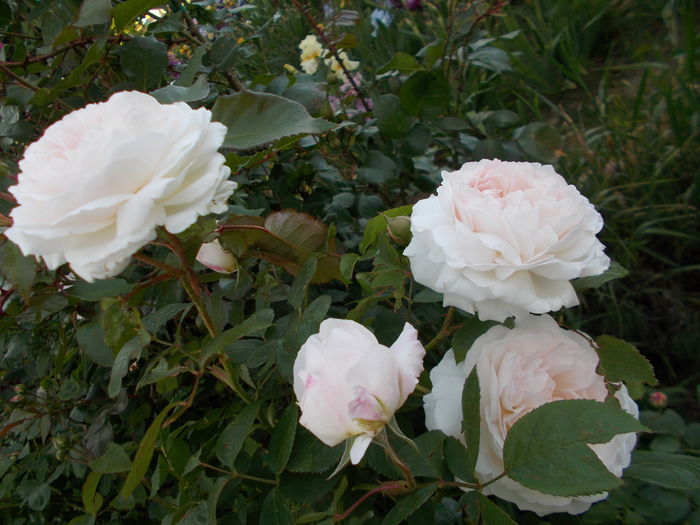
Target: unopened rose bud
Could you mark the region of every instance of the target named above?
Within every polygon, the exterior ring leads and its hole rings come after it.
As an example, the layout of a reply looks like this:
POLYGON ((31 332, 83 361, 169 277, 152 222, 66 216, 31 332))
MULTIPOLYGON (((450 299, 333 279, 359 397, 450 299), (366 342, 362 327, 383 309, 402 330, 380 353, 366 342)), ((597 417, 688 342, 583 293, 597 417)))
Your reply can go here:
POLYGON ((234 255, 230 252, 222 248, 217 238, 214 241, 202 244, 196 258, 203 265, 219 273, 233 273, 237 268, 237 261, 234 255))
POLYGON ((405 245, 411 240, 411 233, 410 229, 411 223, 409 216, 399 216, 397 217, 387 219, 387 233, 391 240, 398 244, 405 245))
POLYGON ((655 391, 649 394, 649 401, 652 407, 660 409, 665 408, 668 404, 668 398, 666 394, 659 391, 655 391))

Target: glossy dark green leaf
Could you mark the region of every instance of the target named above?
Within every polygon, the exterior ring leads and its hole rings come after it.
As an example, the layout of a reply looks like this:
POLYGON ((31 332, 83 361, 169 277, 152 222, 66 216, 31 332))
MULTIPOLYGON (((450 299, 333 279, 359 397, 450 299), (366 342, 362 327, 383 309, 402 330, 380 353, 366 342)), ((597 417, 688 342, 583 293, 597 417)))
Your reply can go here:
POLYGON ((98 301, 104 297, 111 297, 126 294, 133 288, 133 285, 124 280, 119 278, 111 279, 98 280, 91 283, 81 280, 79 280, 66 291, 68 293, 86 301, 98 301))
POLYGON ((264 309, 256 312, 237 325, 225 331, 207 342, 203 345, 199 359, 200 363, 204 363, 212 356, 223 351, 229 345, 242 338, 250 335, 267 328, 272 324, 274 317, 274 312, 270 309, 264 309))
POLYGON ((382 133, 388 137, 393 138, 403 138, 416 121, 416 117, 405 113, 401 108, 400 98, 392 94, 384 94, 374 100, 374 114, 377 120, 377 126, 382 133))
POLYGON ((210 86, 205 75, 200 75, 192 85, 186 86, 172 84, 168 86, 152 91, 150 94, 160 102, 166 104, 177 102, 191 102, 201 100, 207 97, 210 91, 210 86))
POLYGON ((85 0, 82 4, 80 8, 78 20, 73 24, 77 27, 84 27, 92 25, 105 24, 111 20, 112 14, 112 9, 111 0, 85 0))
POLYGON ((289 503, 284 498, 277 488, 273 488, 267 495, 263 501, 259 524, 262 525, 293 525, 294 519, 289 507, 289 503))
POLYGON ((557 130, 551 126, 540 122, 536 122, 523 127, 516 130, 515 137, 519 145, 525 153, 534 159, 542 162, 553 163, 556 159, 556 151, 561 147, 561 138, 557 130))
MULTIPOLYGON (((481 421, 480 408, 481 393, 476 368, 474 367, 465 382, 461 398, 462 408, 462 430, 467 446, 466 464, 464 468, 468 473, 473 473, 476 466, 479 451, 481 430, 480 425, 481 421)), ((471 481, 474 476, 470 474, 469 478, 464 481, 471 481)))
POLYGON ((603 375, 609 380, 615 382, 623 381, 628 382, 642 382, 654 386, 658 383, 651 364, 639 351, 636 347, 627 342, 608 335, 603 335, 596 338, 597 347, 596 351, 600 359, 599 367, 603 375))
POLYGON ((634 479, 671 489, 684 490, 695 490, 700 489, 700 458, 694 456, 637 450, 633 452, 631 465, 624 472, 624 478, 634 479))
POLYGON ((36 272, 36 263, 34 258, 29 256, 23 256, 18 246, 10 241, 5 241, 0 247, 0 272, 17 290, 22 295, 26 297, 34 281, 36 272))
POLYGON ((462 327, 452 336, 451 345, 455 354, 455 361, 460 364, 465 358, 467 353, 477 339, 492 327, 499 323, 492 321, 482 321, 474 316, 470 316, 463 322, 462 327))
POLYGON ((165 4, 166 0, 126 0, 126 1, 115 6, 113 11, 115 30, 120 33, 124 28, 138 17, 144 14, 149 10, 159 6, 165 4))
POLYGON ((93 471, 105 474, 124 472, 129 471, 132 465, 129 457, 120 445, 116 443, 109 443, 104 454, 90 462, 89 466, 93 471))
POLYGON ((222 464, 229 468, 232 468, 236 458, 241 450, 246 439, 250 432, 257 415, 259 408, 259 403, 254 403, 245 407, 236 417, 232 422, 227 425, 221 433, 216 443, 215 452, 217 457, 222 464))
POLYGON ((574 496, 595 494, 613 489, 621 484, 620 479, 609 471, 587 444, 606 443, 618 434, 645 431, 645 427, 634 417, 614 405, 585 399, 552 401, 530 412, 517 421, 509 431, 504 446, 504 464, 507 475, 528 488, 559 496, 574 496))
POLYGON ((165 44, 152 37, 139 37, 133 38, 126 43, 121 51, 120 60, 123 72, 131 79, 139 90, 146 91, 154 88, 160 83, 167 68, 168 61, 167 56, 167 48, 165 44))
POLYGON ((408 54, 404 52, 397 52, 386 64, 377 70, 377 74, 381 74, 390 71, 398 71, 402 73, 408 73, 425 69, 419 65, 414 56, 408 54))
POLYGON ((449 100, 449 84, 442 74, 430 72, 423 71, 412 74, 403 84, 400 89, 400 99, 401 107, 407 114, 416 116, 421 115, 428 118, 436 118, 447 110, 447 104, 449 100))
POLYGON ((148 470, 160 432, 163 422, 167 416, 174 407, 179 405, 179 403, 169 403, 156 417, 149 426, 140 443, 133 460, 132 467, 123 484, 120 492, 120 496, 125 499, 129 497, 137 486, 138 486, 148 470))
POLYGON ((105 344, 104 337, 104 332, 98 321, 89 321, 91 322, 81 324, 77 331, 77 338, 81 351, 91 360, 97 364, 106 367, 111 367, 114 361, 114 355, 110 347, 105 344))
POLYGON ((507 513, 488 498, 480 493, 479 492, 477 501, 483 525, 517 525, 515 521, 513 521, 507 513))
POLYGON ((223 146, 241 150, 250 149, 292 135, 301 135, 322 133, 334 128, 336 124, 320 119, 311 117, 301 104, 276 95, 265 93, 243 92, 218 98, 212 110, 214 120, 224 123, 228 129, 223 146))
POLYGON ((437 484, 431 484, 408 494, 400 498, 383 520, 381 525, 397 525, 407 518, 421 507, 434 494, 437 489, 437 484))
POLYGON ((572 281, 572 284, 577 291, 582 291, 591 288, 596 288, 613 280, 626 277, 629 273, 624 267, 615 261, 613 261, 605 272, 599 275, 579 278, 572 281))
POLYGON ((268 461, 270 469, 277 474, 283 471, 286 466, 290 456, 294 443, 299 415, 296 405, 290 405, 285 409, 272 434, 270 440, 268 457, 268 461))

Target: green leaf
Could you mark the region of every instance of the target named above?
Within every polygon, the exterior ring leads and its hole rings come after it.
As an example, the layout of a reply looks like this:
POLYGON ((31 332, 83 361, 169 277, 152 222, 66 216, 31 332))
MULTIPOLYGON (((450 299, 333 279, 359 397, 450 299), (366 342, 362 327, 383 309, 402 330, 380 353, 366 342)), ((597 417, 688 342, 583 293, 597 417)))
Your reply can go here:
POLYGON ((472 482, 473 478, 473 469, 468 467, 471 461, 467 449, 460 441, 453 437, 447 436, 444 447, 444 457, 449 471, 458 479, 467 482, 472 482))
POLYGON ((111 297, 126 294, 132 290, 133 285, 122 279, 116 278, 112 279, 99 280, 91 283, 81 280, 78 281, 66 291, 68 294, 73 295, 83 300, 90 301, 98 301, 104 297, 111 297))
POLYGON ((352 280, 354 269, 356 264, 360 258, 360 256, 354 253, 347 253, 342 256, 340 262, 340 270, 343 280, 345 284, 349 284, 352 280))
POLYGON ((260 515, 260 525, 293 525, 294 519, 288 504, 280 492, 277 488, 273 488, 264 499, 262 503, 262 509, 260 515))
POLYGON ((11 242, 7 241, 0 245, 0 272, 21 295, 26 299, 34 281, 36 272, 36 263, 33 257, 27 256, 23 256, 18 246, 11 242))
POLYGON ((145 344, 144 340, 139 336, 135 336, 124 344, 116 356, 112 367, 108 389, 108 394, 110 398, 115 398, 121 389, 123 378, 128 371, 130 361, 133 359, 138 359, 145 344))
POLYGON ((452 336, 451 344, 454 351, 456 364, 464 361, 467 353, 477 339, 492 327, 500 323, 493 321, 482 321, 474 316, 470 316, 464 321, 462 327, 452 336))
POLYGON ((77 27, 84 27, 92 25, 105 24, 111 20, 112 14, 112 9, 111 0, 85 0, 81 6, 78 19, 73 25, 77 27))
POLYGON ((401 103, 399 97, 391 94, 386 94, 374 99, 374 114, 377 120, 377 125, 381 133, 390 138, 401 138, 406 135, 416 121, 416 117, 405 113, 401 108, 401 103))
POLYGON ((608 335, 601 335, 596 340, 597 346, 596 351, 600 359, 599 367, 603 375, 609 380, 615 382, 623 381, 630 382, 642 382, 654 387, 658 384, 651 363, 641 354, 637 348, 627 342, 608 335))
POLYGON ((620 278, 624 278, 629 274, 628 270, 618 263, 613 261, 608 269, 603 273, 599 275, 580 278, 573 280, 572 283, 576 291, 582 291, 591 288, 597 288, 610 281, 620 278))
POLYGON ((227 346, 242 338, 269 327, 272 323, 274 319, 274 312, 270 309, 264 309, 255 312, 249 317, 236 326, 227 330, 205 343, 198 358, 200 364, 205 363, 209 358, 215 354, 223 352, 227 346))
POLYGON ((437 489, 437 484, 431 484, 402 497, 394 506, 390 512, 386 516, 382 522, 382 525, 397 525, 407 518, 425 504, 437 489))
POLYGON ((296 309, 299 309, 304 303, 306 296, 306 291, 317 269, 317 259, 314 257, 310 257, 302 266, 291 287, 289 293, 289 297, 288 301, 290 305, 296 309))
POLYGON ((202 100, 207 97, 210 91, 210 86, 205 75, 200 75, 192 85, 185 87, 186 86, 172 84, 168 86, 152 91, 150 94, 162 104, 167 104, 177 102, 189 102, 202 100))
POLYGON ((397 174, 397 167, 393 160, 379 151, 375 150, 370 150, 363 164, 357 171, 358 179, 363 182, 380 185, 385 183, 395 178, 397 174))
POLYGON ((152 37, 139 37, 133 38, 126 43, 122 49, 120 59, 121 66, 125 75, 131 79, 139 90, 146 91, 155 87, 160 83, 167 68, 168 61, 167 56, 167 47, 161 42, 152 37))
POLYGON ((122 446, 116 443, 108 443, 107 448, 104 454, 92 461, 89 465, 92 470, 104 474, 109 474, 129 471, 132 465, 129 457, 123 449, 122 446))
POLYGON ((477 501, 482 519, 483 525, 517 525, 506 512, 482 494, 478 492, 477 501))
POLYGON ((477 461, 480 443, 480 388, 476 368, 474 367, 464 383, 461 401, 462 405, 462 430, 467 446, 467 452, 465 470, 472 474, 464 481, 471 481, 473 478, 473 474, 477 461))
POLYGON ((166 3, 166 0, 126 0, 126 1, 114 7, 113 12, 115 29, 119 34, 124 28, 138 17, 149 10, 166 3))
POLYGON ((208 519, 207 521, 208 525, 217 525, 216 511, 218 505, 218 501, 223 490, 231 479, 229 476, 222 476, 217 479, 214 487, 210 490, 208 500, 207 498, 208 519))
POLYGON ((30 492, 27 498, 27 504, 29 508, 35 511, 43 511, 49 502, 51 495, 50 486, 46 483, 40 483, 30 492))
POLYGON ((86 513, 92 516, 96 516, 97 513, 102 505, 104 498, 97 492, 97 487, 102 477, 102 473, 98 472, 90 472, 86 478, 82 488, 82 501, 86 513))
POLYGON ((119 495, 124 499, 128 499, 134 489, 138 486, 148 470, 163 422, 171 409, 181 404, 179 403, 170 403, 165 407, 151 423, 143 437, 134 457, 132 467, 122 487, 119 495))
POLYGON ((227 126, 228 130, 223 146, 242 150, 254 148, 281 138, 293 135, 322 133, 334 128, 336 125, 325 120, 311 117, 301 104, 273 94, 249 92, 245 91, 231 95, 219 97, 212 110, 213 120, 221 122, 227 126))
POLYGON ((333 447, 327 446, 307 430, 300 426, 297 431, 292 450, 286 467, 288 471, 303 473, 318 473, 327 471, 337 464, 341 457, 343 452, 344 445, 340 445, 333 447))
POLYGON ((686 455, 644 451, 633 451, 631 466, 624 471, 624 478, 634 479, 670 489, 683 490, 695 490, 700 489, 700 458, 686 455))
POLYGON ((111 367, 114 361, 114 356, 110 347, 105 344, 104 339, 105 334, 100 324, 96 321, 91 321, 80 325, 76 334, 78 343, 83 353, 91 360, 100 366, 111 367))
POLYGON ((519 145, 524 152, 536 160, 548 163, 553 163, 557 158, 555 152, 561 145, 561 138, 557 130, 548 124, 537 122, 518 129, 514 135, 519 145))
POLYGON ((527 487, 548 494, 563 496, 591 495, 610 490, 620 485, 621 481, 607 469, 587 444, 607 443, 617 434, 648 430, 637 419, 614 405, 586 399, 551 401, 531 411, 516 422, 507 435, 503 450, 505 470, 509 477, 527 487))
POLYGON ((421 115, 427 118, 436 118, 447 110, 447 106, 450 95, 448 82, 442 74, 424 71, 420 71, 410 76, 402 85, 400 89, 400 99, 401 107, 407 114, 416 116, 421 115))
POLYGON ((216 455, 220 462, 228 468, 232 468, 236 458, 241 450, 246 439, 251 430, 259 409, 260 404, 257 402, 243 408, 233 421, 227 425, 221 433, 216 443, 215 450, 216 455))
POLYGON ((296 405, 290 405, 285 409, 272 434, 270 439, 268 459, 268 463, 270 468, 274 473, 278 474, 284 470, 289 459, 294 443, 296 433, 298 417, 298 410, 296 405))
POLYGON ((406 205, 388 210, 381 213, 367 222, 360 245, 360 251, 363 255, 370 246, 374 245, 376 240, 379 235, 386 232, 387 224, 387 218, 392 218, 400 216, 410 216, 412 211, 412 205, 406 205))
POLYGON ((391 71, 398 71, 402 73, 409 73, 415 71, 423 70, 424 68, 419 65, 414 56, 408 54, 403 52, 397 52, 386 64, 377 70, 377 74, 382 74, 391 71))

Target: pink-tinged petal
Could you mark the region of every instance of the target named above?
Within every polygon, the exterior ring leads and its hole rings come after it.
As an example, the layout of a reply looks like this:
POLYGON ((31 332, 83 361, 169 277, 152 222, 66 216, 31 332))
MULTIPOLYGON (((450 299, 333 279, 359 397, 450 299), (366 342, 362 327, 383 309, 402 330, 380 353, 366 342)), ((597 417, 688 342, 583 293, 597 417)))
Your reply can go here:
POLYGON ((423 361, 425 354, 425 349, 418 339, 418 334, 414 327, 408 323, 406 323, 403 330, 390 349, 398 365, 400 392, 400 404, 403 404, 410 394, 415 388, 418 382, 418 378, 423 370, 423 361))

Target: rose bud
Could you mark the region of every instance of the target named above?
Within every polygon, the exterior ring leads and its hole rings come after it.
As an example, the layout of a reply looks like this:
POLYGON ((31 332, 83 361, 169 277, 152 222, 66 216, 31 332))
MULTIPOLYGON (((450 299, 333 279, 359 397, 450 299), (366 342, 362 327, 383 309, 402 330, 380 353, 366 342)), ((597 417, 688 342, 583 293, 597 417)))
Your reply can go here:
POLYGON ((392 218, 387 218, 387 233, 391 240, 398 244, 403 245, 408 244, 411 238, 410 226, 411 224, 409 216, 399 216, 392 218))
POLYGON ((196 257, 197 261, 214 271, 224 274, 232 273, 237 270, 237 259, 231 252, 222 248, 217 238, 214 241, 202 244, 196 257))
POLYGON ((367 328, 351 320, 327 319, 321 323, 319 333, 312 335, 301 348, 294 364, 294 389, 302 414, 299 422, 327 445, 334 446, 348 439, 353 439, 349 456, 353 464, 358 464, 372 440, 391 420, 395 411, 404 403, 417 384, 423 365, 424 349, 418 339, 416 330, 407 322, 398 338, 390 348, 380 344, 367 328))
POLYGON ((655 391, 649 394, 649 402, 652 407, 656 408, 661 409, 665 408, 668 404, 668 398, 666 394, 660 391, 655 391))
MULTIPOLYGON (((591 399, 602 402, 608 397, 605 378, 596 373, 599 358, 586 339, 578 333, 560 328, 549 315, 516 318, 513 330, 501 325, 491 328, 474 342, 463 362, 456 363, 453 351, 448 351, 441 362, 431 372, 432 392, 425 396, 426 426, 429 430, 437 429, 464 442, 462 431, 462 389, 467 376, 476 367, 480 388, 480 442, 475 474, 480 482, 490 481, 504 472, 503 448, 508 432, 519 419, 532 410, 551 401, 570 399, 591 399)), ((533 511, 540 515, 559 512, 578 514, 588 510, 592 503, 607 498, 607 493, 570 497, 554 496, 527 488, 506 476, 486 486, 482 494, 493 495, 516 504, 520 509, 533 511)), ((608 470, 618 478, 630 463, 632 450, 636 443, 636 434, 618 434, 607 443, 589 445, 608 470)), ((640 412, 623 384, 615 394, 623 410, 637 418, 640 412)))

